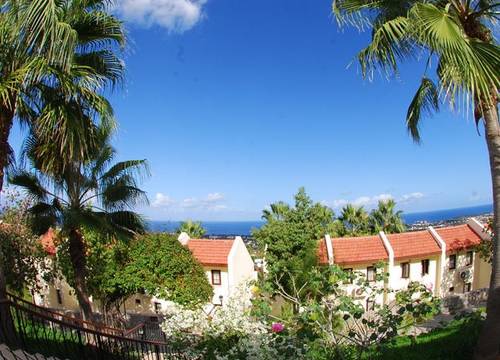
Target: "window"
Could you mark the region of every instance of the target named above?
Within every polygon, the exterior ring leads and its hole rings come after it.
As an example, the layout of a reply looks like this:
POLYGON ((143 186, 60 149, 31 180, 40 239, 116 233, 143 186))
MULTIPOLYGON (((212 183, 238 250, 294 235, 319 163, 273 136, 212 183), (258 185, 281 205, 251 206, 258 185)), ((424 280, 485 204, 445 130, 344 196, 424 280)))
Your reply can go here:
POLYGON ((464 286, 464 291, 462 292, 466 293, 471 291, 471 283, 465 283, 464 286))
POLYGON ((375 281, 375 268, 373 266, 369 266, 368 268, 367 266, 367 280, 371 282, 374 281, 375 281))
POLYGON ((449 292, 452 293, 454 292, 454 287, 453 286, 449 288, 449 292))
POLYGON ((375 301, 372 299, 368 298, 366 301, 366 310, 369 311, 373 311, 375 308, 375 301))
POLYGON ((402 276, 400 277, 405 278, 409 278, 410 274, 410 263, 406 262, 407 263, 401 263, 402 276))
POLYGON ((141 305, 141 300, 137 298, 136 300, 135 298, 135 304, 137 305, 141 305))
POLYGON ((63 304, 62 293, 61 289, 56 289, 56 293, 57 299, 58 304, 61 305, 63 304))
POLYGON ((422 276, 429 274, 429 267, 430 261, 429 259, 425 259, 421 261, 422 271, 422 276))
POLYGON ((351 268, 350 268, 343 269, 347 276, 347 278, 344 282, 344 284, 352 284, 353 282, 353 269, 351 268))
POLYGON ((456 254, 454 254, 449 256, 449 270, 453 270, 456 269, 456 254))
POLYGON ((219 270, 213 270, 211 271, 212 283, 214 285, 221 285, 221 271, 219 270))
POLYGON ((473 263, 473 251, 468 251, 466 254, 466 266, 471 266, 473 263))
POLYGON ((162 305, 161 307, 161 303, 157 302, 154 303, 154 309, 156 313, 157 311, 157 313, 161 311, 162 305))

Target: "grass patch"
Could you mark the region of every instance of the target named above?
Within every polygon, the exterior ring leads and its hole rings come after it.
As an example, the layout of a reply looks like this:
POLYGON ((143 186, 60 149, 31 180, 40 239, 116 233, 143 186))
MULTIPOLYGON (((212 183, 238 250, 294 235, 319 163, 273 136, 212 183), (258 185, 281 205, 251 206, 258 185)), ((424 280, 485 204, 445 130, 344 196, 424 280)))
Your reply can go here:
POLYGON ((474 314, 458 320, 454 320, 443 328, 435 329, 425 334, 420 335, 416 337, 407 336, 398 338, 393 342, 375 352, 367 355, 366 359, 395 360, 405 359, 406 360, 420 360, 424 359, 441 360, 467 360, 472 359, 474 347, 478 338, 482 324, 482 320, 479 314, 474 314))

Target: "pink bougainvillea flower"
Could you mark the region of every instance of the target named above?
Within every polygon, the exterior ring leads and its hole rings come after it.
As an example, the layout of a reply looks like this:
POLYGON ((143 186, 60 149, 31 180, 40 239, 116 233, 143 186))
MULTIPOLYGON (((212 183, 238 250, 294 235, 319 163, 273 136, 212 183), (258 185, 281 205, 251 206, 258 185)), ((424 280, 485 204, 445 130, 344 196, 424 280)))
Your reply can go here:
POLYGON ((282 332, 284 330, 285 326, 281 323, 273 323, 271 329, 273 332, 278 333, 282 332))

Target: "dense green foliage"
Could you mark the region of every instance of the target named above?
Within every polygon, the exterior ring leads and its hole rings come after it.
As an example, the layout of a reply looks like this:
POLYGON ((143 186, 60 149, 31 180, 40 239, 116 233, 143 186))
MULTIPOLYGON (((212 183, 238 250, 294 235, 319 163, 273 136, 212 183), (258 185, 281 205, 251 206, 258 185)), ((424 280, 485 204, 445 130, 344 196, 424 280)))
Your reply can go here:
POLYGON ((188 234, 190 238, 201 238, 205 235, 206 231, 207 230, 203 227, 201 222, 200 222, 189 220, 180 223, 179 227, 176 231, 177 235, 183 232, 188 234))
POLYGON ((268 222, 259 229, 254 231, 253 235, 260 247, 265 250, 268 274, 267 275, 273 285, 277 281, 287 287, 293 286, 289 281, 289 274, 299 275, 305 274, 316 265, 317 261, 316 253, 318 240, 326 233, 337 233, 338 224, 335 220, 333 211, 320 203, 314 203, 302 187, 295 196, 295 203, 293 207, 283 205, 283 203, 274 204, 271 206, 272 214, 267 210, 263 213, 268 222))
POLYGON ((39 237, 34 234, 30 229, 28 209, 30 205, 26 199, 20 199, 18 193, 14 192, 2 192, 4 204, 0 210, 0 252, 4 259, 6 284, 9 290, 21 294, 29 288, 36 288, 36 276, 41 275, 49 278, 51 274, 44 261, 45 255, 43 250, 39 242, 39 237))
POLYGON ((308 280, 309 275, 315 277, 312 272, 316 271, 318 243, 327 233, 331 236, 356 236, 372 234, 377 234, 380 230, 389 233, 405 231, 405 226, 401 217, 401 211, 395 211, 395 202, 391 200, 379 202, 378 207, 369 213, 362 207, 347 205, 343 208, 340 216, 336 218, 334 212, 326 206, 312 201, 302 187, 295 196, 295 203, 293 207, 282 201, 271 204, 269 209, 264 209, 262 217, 267 222, 260 229, 253 231, 253 235, 266 259, 268 285, 275 289, 277 282, 289 289, 293 286, 299 286, 308 280), (297 284, 290 284, 291 275, 295 280, 297 284))
POLYGON ((189 306, 195 306, 204 304, 210 300, 214 293, 203 268, 193 256, 189 249, 181 245, 174 235, 151 233, 137 238, 131 243, 129 253, 130 261, 119 276, 123 285, 129 287, 135 291, 143 290, 148 294, 156 295, 179 304, 189 306))

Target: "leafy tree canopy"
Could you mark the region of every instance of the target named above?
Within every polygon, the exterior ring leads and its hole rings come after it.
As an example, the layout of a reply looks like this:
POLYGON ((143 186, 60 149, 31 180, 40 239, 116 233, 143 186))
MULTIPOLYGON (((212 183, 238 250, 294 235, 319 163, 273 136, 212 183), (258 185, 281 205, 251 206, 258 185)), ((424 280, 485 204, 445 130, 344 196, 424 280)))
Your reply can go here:
POLYGON ((181 245, 174 235, 152 233, 136 238, 131 244, 129 256, 130 260, 125 267, 123 272, 119 274, 120 278, 119 282, 130 289, 137 292, 142 290, 149 294, 153 294, 186 306, 196 306, 204 304, 210 300, 213 294, 213 290, 201 265, 193 256, 189 249, 181 245))
POLYGON ((339 222, 335 220, 333 211, 320 203, 314 203, 306 193, 304 188, 300 188, 295 197, 294 207, 281 202, 270 205, 271 210, 265 210, 263 214, 266 224, 259 229, 254 231, 253 235, 261 248, 265 249, 266 260, 269 278, 274 284, 276 279, 285 287, 293 286, 289 281, 289 273, 299 276, 316 265, 316 255, 318 240, 326 233, 337 235, 340 226, 339 222))
POLYGON ((4 268, 7 287, 12 291, 21 294, 29 288, 36 286, 36 276, 39 273, 48 277, 50 274, 44 262, 45 254, 39 241, 39 237, 34 234, 30 231, 28 211, 30 204, 26 199, 21 199, 17 192, 2 192, 4 197, 4 204, 0 210, 0 251, 4 260, 4 268))

